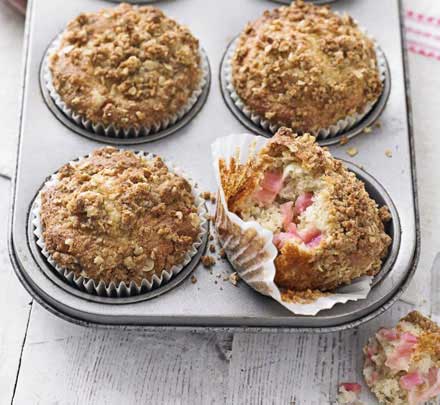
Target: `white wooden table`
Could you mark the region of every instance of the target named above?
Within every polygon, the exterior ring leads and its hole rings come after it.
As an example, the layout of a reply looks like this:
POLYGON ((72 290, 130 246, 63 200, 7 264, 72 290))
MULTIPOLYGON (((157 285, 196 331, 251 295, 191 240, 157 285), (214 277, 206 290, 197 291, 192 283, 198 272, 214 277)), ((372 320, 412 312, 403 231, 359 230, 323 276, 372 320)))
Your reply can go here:
MULTIPOLYGON (((410 65, 416 140, 422 233, 422 253, 417 274, 408 292, 391 310, 377 319, 355 330, 324 335, 250 334, 207 333, 197 334, 182 332, 142 333, 88 329, 67 323, 47 312, 29 297, 14 275, 7 253, 7 220, 11 172, 14 165, 18 119, 21 51, 23 24, 21 17, 3 6, 0 2, 0 114, 2 125, 0 136, 0 313, 0 404, 218 404, 334 404, 338 383, 345 381, 363 382, 360 371, 362 362, 361 349, 367 338, 379 325, 393 323, 414 307, 440 318, 440 263, 436 272, 431 272, 434 258, 440 250, 440 216, 435 209, 440 197, 439 165, 440 143, 440 74, 440 62, 410 54, 410 65)), ((407 0, 406 5, 440 17, 440 5, 428 0, 407 0)), ((363 398, 366 404, 375 403, 364 389, 363 398)))

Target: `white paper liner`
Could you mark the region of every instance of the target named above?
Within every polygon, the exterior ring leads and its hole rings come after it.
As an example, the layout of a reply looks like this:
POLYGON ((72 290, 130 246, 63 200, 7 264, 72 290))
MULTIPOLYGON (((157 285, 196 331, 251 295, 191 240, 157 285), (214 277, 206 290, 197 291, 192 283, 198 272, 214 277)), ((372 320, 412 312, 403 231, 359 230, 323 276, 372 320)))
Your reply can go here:
MULTIPOLYGON (((236 92, 233 85, 232 74, 232 58, 235 52, 239 38, 238 36, 230 45, 225 56, 224 72, 226 83, 226 87, 232 100, 237 108, 251 121, 265 130, 274 134, 282 126, 271 123, 266 119, 251 111, 236 92)), ((356 113, 338 121, 337 123, 327 128, 321 128, 315 131, 309 131, 319 140, 330 138, 338 135, 350 129, 361 121, 369 113, 380 98, 380 95, 376 100, 367 104, 361 113, 356 113)), ((378 71, 381 82, 384 84, 386 79, 386 60, 383 52, 374 39, 369 37, 374 42, 376 54, 378 71)))
POLYGON ((332 308, 335 304, 348 302, 366 298, 370 290, 373 277, 365 276, 356 279, 349 285, 337 289, 327 296, 321 297, 310 303, 298 303, 286 302, 282 300, 280 290, 274 281, 276 270, 274 260, 279 252, 273 243, 273 233, 254 221, 245 222, 237 215, 229 211, 227 207, 224 191, 221 184, 220 174, 218 164, 219 160, 223 159, 227 165, 233 156, 239 163, 245 163, 269 141, 264 137, 248 134, 234 134, 226 137, 219 138, 211 145, 215 175, 219 190, 217 206, 216 227, 220 241, 230 262, 241 278, 255 290, 276 300, 294 314, 301 315, 316 315, 319 311, 332 308), (227 236, 223 236, 219 229, 219 224, 226 224, 231 229, 237 229, 237 232, 226 232, 227 236), (248 248, 252 239, 254 243, 258 243, 260 248, 254 249, 248 248))
POLYGON ((101 123, 95 123, 76 113, 70 108, 66 104, 53 86, 52 75, 49 66, 49 59, 52 54, 58 50, 63 33, 60 33, 49 47, 45 55, 43 63, 43 75, 46 86, 52 99, 56 105, 64 114, 78 125, 99 135, 121 138, 134 138, 151 135, 155 134, 168 128, 173 125, 185 116, 192 108, 195 105, 208 81, 209 71, 209 66, 206 54, 200 49, 200 58, 201 62, 202 76, 197 88, 193 92, 187 103, 175 114, 171 117, 161 122, 156 123, 151 127, 143 127, 137 128, 133 127, 125 128, 118 128, 112 124, 106 126, 101 123))
MULTIPOLYGON (((169 170, 183 177, 190 183, 200 219, 200 232, 196 241, 192 246, 190 250, 185 256, 183 262, 179 265, 174 265, 171 269, 162 271, 160 277, 155 274, 151 277, 151 281, 147 279, 143 279, 139 285, 132 281, 127 285, 124 281, 117 284, 112 282, 107 285, 104 281, 98 281, 81 276, 76 276, 74 272, 70 270, 64 269, 55 262, 46 248, 43 233, 40 214, 41 208, 41 194, 47 186, 52 186, 58 182, 57 173, 53 174, 45 183, 43 187, 38 194, 31 211, 34 230, 33 232, 37 239, 36 242, 40 248, 42 253, 50 264, 58 273, 62 277, 70 284, 75 286, 79 289, 95 295, 106 297, 128 297, 138 295, 152 290, 167 282, 174 276, 178 274, 192 259, 203 245, 203 240, 208 231, 207 220, 208 213, 205 205, 205 201, 200 197, 197 186, 193 180, 185 174, 183 170, 167 161, 163 159, 169 170)), ((156 155, 145 152, 136 152, 137 155, 149 160, 156 155)), ((87 156, 75 161, 71 161, 68 163, 75 165, 87 156)))

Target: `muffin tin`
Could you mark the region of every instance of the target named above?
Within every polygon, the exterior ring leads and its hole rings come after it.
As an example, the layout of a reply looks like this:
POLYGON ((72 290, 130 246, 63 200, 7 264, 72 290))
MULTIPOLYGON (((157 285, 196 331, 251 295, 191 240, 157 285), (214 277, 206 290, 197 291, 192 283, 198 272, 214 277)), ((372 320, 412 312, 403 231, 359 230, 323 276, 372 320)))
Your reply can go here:
MULTIPOLYGON (((419 234, 412 129, 408 108, 404 56, 401 28, 401 5, 399 0, 391 0, 378 7, 371 2, 337 1, 332 6, 339 11, 348 11, 377 39, 387 57, 393 82, 388 103, 380 118, 382 125, 371 133, 354 137, 348 145, 330 147, 334 156, 347 159, 349 168, 365 181, 367 189, 378 202, 390 204, 393 217, 390 233, 394 236, 393 247, 384 268, 375 279, 375 284, 367 299, 336 306, 313 317, 294 316, 276 302, 257 293, 243 283, 237 287, 215 275, 232 271, 227 261, 218 261, 213 276, 197 261, 202 252, 176 277, 158 289, 132 299, 93 297, 63 282, 41 256, 32 233, 29 215, 33 200, 45 178, 67 161, 86 154, 105 143, 129 144, 143 142, 135 148, 160 155, 182 167, 199 185, 199 190, 216 190, 209 145, 218 137, 231 133, 243 132, 243 126, 229 110, 222 97, 220 82, 213 81, 206 103, 198 106, 198 113, 168 137, 146 143, 147 139, 105 139, 90 133, 81 134, 60 116, 55 117, 46 102, 51 102, 40 88, 40 68, 47 46, 68 21, 81 12, 112 6, 112 2, 99 0, 78 0, 74 2, 33 0, 29 4, 26 29, 25 64, 19 146, 10 227, 10 256, 18 277, 33 297, 50 311, 68 320, 86 325, 102 325, 127 328, 170 327, 231 329, 323 332, 353 327, 383 312, 393 304, 408 284, 415 269, 419 250, 419 234), (357 147, 359 154, 349 158, 345 152, 348 147, 357 147), (393 150, 393 158, 386 157, 385 149, 393 150), (361 164, 369 174, 359 169, 361 164), (195 278, 186 277, 193 272, 195 278)), ((226 0, 208 5, 205 0, 182 1, 157 1, 154 5, 162 8, 166 14, 189 26, 206 51, 214 77, 220 74, 221 60, 229 44, 249 20, 259 17, 265 9, 278 7, 272 0, 242 0, 238 16, 235 0, 226 0)))

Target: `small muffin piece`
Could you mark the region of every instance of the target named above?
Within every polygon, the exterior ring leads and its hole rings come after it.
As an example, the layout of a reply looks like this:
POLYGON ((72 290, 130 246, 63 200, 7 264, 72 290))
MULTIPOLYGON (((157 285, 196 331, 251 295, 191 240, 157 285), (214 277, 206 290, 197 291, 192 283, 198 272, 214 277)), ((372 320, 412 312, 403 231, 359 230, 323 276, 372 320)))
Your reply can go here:
POLYGON ((328 6, 318 6, 300 1, 295 1, 289 6, 285 6, 265 12, 261 18, 247 25, 240 37, 232 62, 232 79, 235 90, 245 105, 255 114, 275 125, 290 127, 297 133, 314 132, 322 128, 326 128, 355 113, 362 113, 370 103, 375 103, 382 91, 382 83, 379 75, 374 44, 358 27, 351 17, 347 15, 340 16, 332 12, 328 6))
POLYGON ((162 11, 154 7, 146 6, 136 7, 125 3, 113 8, 103 9, 94 13, 83 13, 69 23, 62 36, 59 48, 51 57, 49 66, 52 74, 54 87, 67 106, 77 114, 95 123, 101 123, 107 126, 112 124, 117 128, 130 128, 151 127, 175 116, 186 104, 199 85, 202 75, 198 40, 192 36, 189 30, 164 15, 162 11))
POLYGON ((440 395, 440 328, 433 322, 415 310, 399 321, 395 328, 383 328, 378 331, 375 336, 370 338, 364 349, 365 360, 363 372, 366 382, 381 404, 390 405, 412 405, 423 404, 439 395, 440 395))
POLYGON ((170 171, 160 158, 145 159, 129 151, 120 151, 110 146, 95 151, 77 163, 64 165, 57 174, 57 182, 45 186, 41 194, 41 218, 44 242, 51 257, 62 268, 96 281, 120 283, 133 281, 139 285, 142 279, 150 280, 154 274, 160 277, 162 272, 182 263, 200 233, 200 220, 190 184, 182 177, 170 171))
POLYGON ((386 256, 391 239, 384 231, 385 210, 379 210, 376 203, 369 197, 362 182, 339 161, 333 158, 328 151, 317 144, 314 137, 308 134, 298 137, 289 129, 281 128, 259 153, 254 162, 250 162, 246 175, 232 177, 223 167, 222 182, 230 211, 237 213, 244 221, 255 221, 265 228, 273 232, 273 241, 279 252, 275 260, 276 272, 275 281, 278 286, 297 291, 314 290, 327 291, 350 282, 357 277, 376 274, 381 267, 381 259, 386 256))

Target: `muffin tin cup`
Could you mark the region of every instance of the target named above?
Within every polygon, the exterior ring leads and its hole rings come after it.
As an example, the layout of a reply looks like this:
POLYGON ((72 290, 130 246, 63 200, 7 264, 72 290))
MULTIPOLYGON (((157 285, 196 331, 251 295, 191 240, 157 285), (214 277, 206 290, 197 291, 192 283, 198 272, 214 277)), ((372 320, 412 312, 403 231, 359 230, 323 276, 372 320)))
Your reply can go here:
POLYGON ((395 260, 400 244, 400 224, 396 210, 392 201, 385 191, 373 178, 354 166, 345 162, 349 170, 353 171, 364 183, 369 194, 379 205, 388 205, 393 219, 387 230, 393 240, 388 256, 383 262, 382 269, 375 278, 368 276, 363 276, 354 280, 351 284, 338 288, 332 292, 321 294, 314 301, 300 302, 288 302, 283 300, 281 291, 274 281, 276 270, 274 261, 279 252, 273 243, 273 233, 263 227, 255 221, 244 221, 228 209, 223 189, 221 185, 218 161, 223 158, 227 165, 231 158, 237 159, 239 163, 244 163, 254 156, 267 142, 265 138, 249 134, 240 134, 218 139, 212 146, 212 152, 217 183, 219 188, 215 227, 220 241, 231 264, 240 276, 247 284, 260 293, 269 296, 297 315, 316 315, 319 311, 332 308, 335 304, 365 299, 372 288, 373 280, 376 285, 380 280, 390 269, 395 260))
MULTIPOLYGON (((322 145, 339 142, 340 138, 345 135, 349 138, 359 133, 367 126, 372 124, 378 117, 384 108, 389 96, 390 88, 390 73, 387 61, 384 53, 371 36, 370 39, 374 41, 379 75, 383 85, 383 89, 381 94, 378 99, 367 104, 362 112, 354 114, 340 120, 335 124, 327 128, 321 128, 316 131, 310 131, 322 145), (368 115, 372 115, 374 119, 366 120, 366 125, 361 125, 368 115), (352 131, 355 128, 360 130, 352 131)), ((232 77, 232 59, 236 49, 239 38, 238 35, 229 45, 225 52, 220 69, 220 77, 223 96, 228 106, 237 118, 248 128, 264 136, 269 137, 273 136, 281 126, 270 123, 270 122, 252 111, 239 96, 235 90, 232 77)))
MULTIPOLYGON (((46 187, 53 186, 58 182, 57 173, 53 174, 44 184, 42 188, 37 195, 31 209, 31 220, 33 228, 33 233, 36 239, 36 244, 46 260, 61 278, 70 285, 86 293, 101 297, 118 298, 122 298, 133 297, 147 293, 157 289, 167 283, 184 269, 206 245, 208 229, 208 222, 207 218, 208 214, 204 201, 197 192, 197 187, 193 180, 187 176, 181 169, 164 160, 167 165, 169 170, 185 178, 191 185, 200 220, 200 232, 196 242, 192 244, 191 248, 180 265, 176 265, 168 270, 163 270, 160 276, 154 273, 151 277, 143 279, 139 285, 133 281, 129 283, 121 282, 117 284, 113 282, 108 283, 81 276, 77 276, 73 271, 60 267, 51 256, 46 247, 44 239, 40 215, 41 207, 41 194, 46 187)), ((136 154, 148 160, 156 156, 145 152, 136 152, 136 154)), ((79 160, 68 162, 74 165, 78 164, 83 158, 77 159, 79 160)))
POLYGON ((197 112, 203 105, 206 100, 209 91, 210 79, 210 70, 208 58, 204 50, 200 48, 200 58, 201 62, 202 76, 197 88, 193 92, 187 103, 175 114, 171 117, 150 127, 139 127, 119 128, 113 125, 106 125, 102 123, 92 121, 76 113, 70 108, 66 104, 53 85, 52 76, 49 66, 49 59, 52 54, 59 49, 62 36, 61 32, 49 46, 43 58, 41 70, 41 83, 43 94, 47 92, 47 96, 49 96, 54 105, 48 103, 50 108, 55 108, 59 111, 80 130, 84 130, 97 136, 102 137, 102 141, 116 140, 118 144, 122 141, 132 140, 144 142, 155 140, 168 135, 174 132, 187 123, 195 114, 190 115, 193 109, 198 106, 197 112))

